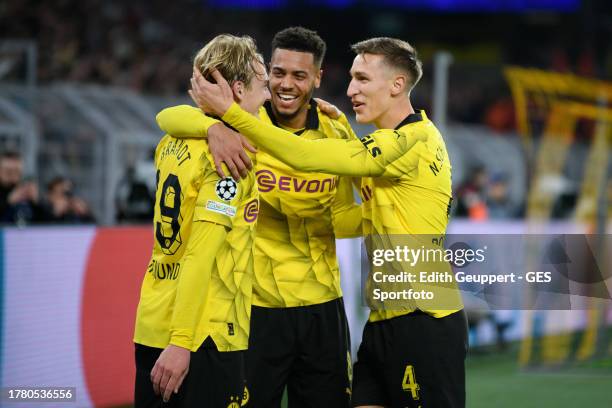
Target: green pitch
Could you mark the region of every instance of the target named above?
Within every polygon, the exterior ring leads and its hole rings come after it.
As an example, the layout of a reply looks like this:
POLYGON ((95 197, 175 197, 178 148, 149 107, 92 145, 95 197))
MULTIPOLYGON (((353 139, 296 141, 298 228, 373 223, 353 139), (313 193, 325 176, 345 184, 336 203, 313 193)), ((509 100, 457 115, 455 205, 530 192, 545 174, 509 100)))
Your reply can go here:
POLYGON ((612 361, 603 361, 588 364, 583 367, 544 372, 522 371, 518 368, 516 353, 497 354, 493 353, 486 355, 471 354, 467 361, 467 407, 472 408, 547 408, 570 407, 593 408, 612 407, 612 361))

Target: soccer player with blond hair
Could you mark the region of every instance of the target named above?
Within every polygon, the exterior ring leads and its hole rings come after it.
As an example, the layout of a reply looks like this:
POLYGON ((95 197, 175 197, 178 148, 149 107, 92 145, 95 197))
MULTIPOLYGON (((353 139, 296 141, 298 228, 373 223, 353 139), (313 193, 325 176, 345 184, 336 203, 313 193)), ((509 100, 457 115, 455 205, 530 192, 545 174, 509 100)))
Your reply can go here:
MULTIPOLYGON (((158 144, 155 155, 157 171, 157 189, 154 213, 154 248, 143 281, 134 334, 136 368, 135 407, 158 407, 162 405, 172 407, 214 407, 241 406, 245 389, 244 353, 248 346, 253 272, 252 241, 259 208, 258 194, 253 172, 241 180, 218 177, 205 139, 178 139, 167 133, 158 144)), ((257 114, 259 107, 270 97, 267 72, 254 41, 249 37, 218 35, 197 53, 193 68, 210 80, 210 71, 217 70, 228 78, 233 101, 252 114, 257 114)))
MULTIPOLYGON (((441 247, 448 223, 448 211, 451 200, 451 168, 444 140, 424 111, 414 111, 409 94, 422 75, 422 66, 414 48, 403 40, 383 37, 371 39, 355 44, 352 48, 356 54, 350 73, 352 77, 347 92, 359 123, 373 123, 379 129, 359 140, 342 140, 324 139, 313 141, 292 137, 290 133, 264 123, 232 102, 229 89, 218 72, 213 73, 216 84, 210 83, 196 73, 192 85, 192 95, 203 110, 215 113, 265 151, 296 169, 362 177, 363 219, 363 233, 373 242, 392 242, 399 237, 410 237, 418 242, 424 234, 436 237, 425 244, 441 247)), ((372 309, 364 331, 354 370, 352 405, 358 407, 465 407, 465 375, 464 362, 467 350, 467 326, 460 295, 454 283, 446 287, 435 288, 440 296, 434 301, 407 301, 389 308, 384 305, 372 309)), ((447 262, 443 266, 450 270, 447 262)))

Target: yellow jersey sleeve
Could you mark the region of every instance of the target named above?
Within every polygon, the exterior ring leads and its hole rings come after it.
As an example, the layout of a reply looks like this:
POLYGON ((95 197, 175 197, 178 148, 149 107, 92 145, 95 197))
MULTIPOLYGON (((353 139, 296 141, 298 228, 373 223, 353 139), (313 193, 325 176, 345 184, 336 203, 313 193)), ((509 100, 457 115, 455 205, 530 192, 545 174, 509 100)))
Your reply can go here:
POLYGON ((338 182, 337 191, 334 197, 334 201, 332 205, 332 221, 335 237, 340 239, 345 238, 352 238, 362 236, 362 210, 361 206, 355 203, 353 194, 352 179, 348 177, 340 177, 338 182))
POLYGON ((346 115, 343 112, 337 120, 341 125, 343 125, 347 133, 350 140, 354 140, 358 138, 351 126, 346 115))
POLYGON ((192 227, 188 245, 181 261, 181 271, 176 291, 176 295, 170 328, 170 344, 178 346, 194 351, 199 347, 199 343, 194 344, 194 331, 208 301, 211 276, 217 253, 224 244, 226 237, 226 230, 223 226, 208 222, 194 222, 192 227))
POLYGON ((161 130, 175 137, 180 138, 196 137, 203 138, 207 136, 208 129, 213 125, 221 122, 217 119, 207 116, 199 109, 189 105, 180 105, 164 109, 156 115, 156 120, 161 130))
POLYGON ((231 228, 233 218, 237 213, 238 206, 240 205, 242 198, 243 183, 237 182, 232 177, 221 178, 209 167, 198 193, 194 215, 194 221, 207 221, 219 224, 231 228))
POLYGON ((330 139, 308 140, 297 137, 291 133, 262 122, 233 103, 223 117, 224 120, 259 146, 288 165, 300 170, 323 172, 340 175, 396 178, 413 170, 418 166, 419 155, 411 153, 411 149, 419 143, 427 140, 427 135, 420 132, 402 132, 386 129, 379 130, 358 140, 330 139))

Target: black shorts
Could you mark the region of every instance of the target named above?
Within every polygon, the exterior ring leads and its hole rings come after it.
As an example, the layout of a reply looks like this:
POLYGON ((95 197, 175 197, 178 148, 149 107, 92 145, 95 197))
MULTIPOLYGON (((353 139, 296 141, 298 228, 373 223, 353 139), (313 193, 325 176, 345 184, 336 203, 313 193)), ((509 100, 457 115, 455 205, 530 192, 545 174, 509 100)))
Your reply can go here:
POLYGON ((165 407, 169 408, 182 407, 201 407, 221 408, 234 407, 233 402, 238 402, 235 406, 239 407, 245 397, 245 351, 219 352, 209 336, 199 349, 191 354, 189 371, 180 388, 178 393, 172 395, 168 403, 163 403, 162 397, 154 393, 150 375, 154 365, 163 350, 138 344, 135 345, 136 374, 135 385, 135 408, 144 408, 165 407))
POLYGON ((465 359, 468 345, 467 334, 467 321, 463 310, 442 318, 435 318, 422 312, 417 312, 382 321, 366 323, 354 370, 352 407, 367 405, 381 405, 386 407, 457 408, 465 406, 465 359))
POLYGON ((350 406, 350 387, 351 365, 349 332, 342 298, 320 304, 308 306, 287 308, 268 308, 253 306, 251 314, 251 328, 249 346, 247 353, 247 376, 250 395, 248 408, 280 408, 283 391, 287 387, 289 408, 307 407, 318 408, 330 407, 341 408, 350 406))

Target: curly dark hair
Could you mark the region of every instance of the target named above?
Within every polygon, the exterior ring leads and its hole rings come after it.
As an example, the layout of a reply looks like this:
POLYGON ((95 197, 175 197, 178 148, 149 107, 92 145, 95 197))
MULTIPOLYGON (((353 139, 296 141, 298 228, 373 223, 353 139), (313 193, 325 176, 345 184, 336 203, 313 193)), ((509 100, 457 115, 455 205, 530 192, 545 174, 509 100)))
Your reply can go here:
POLYGON ((320 68, 326 52, 326 42, 316 33, 318 32, 299 26, 294 26, 279 31, 274 37, 272 41, 272 53, 278 48, 295 51, 304 52, 313 54, 315 65, 320 68))

